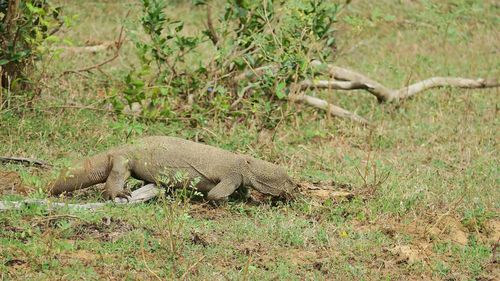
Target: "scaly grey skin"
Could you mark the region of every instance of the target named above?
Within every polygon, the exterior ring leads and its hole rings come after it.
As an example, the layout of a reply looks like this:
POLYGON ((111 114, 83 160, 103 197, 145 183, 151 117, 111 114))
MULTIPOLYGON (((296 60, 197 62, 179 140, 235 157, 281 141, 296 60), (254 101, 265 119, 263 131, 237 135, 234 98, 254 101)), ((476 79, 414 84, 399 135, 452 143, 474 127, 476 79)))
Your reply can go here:
MULTIPOLYGON (((105 183, 104 195, 106 199, 113 199, 117 197, 126 198, 130 194, 124 190, 125 182, 130 176, 148 183, 160 183, 164 178, 171 179, 180 172, 188 181, 199 180, 196 186, 197 190, 207 194, 207 199, 217 201, 230 196, 239 186, 246 186, 251 187, 262 193, 279 196, 293 192, 297 186, 286 173, 284 169, 274 164, 248 156, 236 154, 219 148, 173 137, 159 136, 141 138, 132 144, 112 149, 88 158, 63 171, 51 188, 50 193, 54 195, 89 187, 99 183, 105 183)), ((182 188, 184 183, 171 181, 175 188, 182 188)))

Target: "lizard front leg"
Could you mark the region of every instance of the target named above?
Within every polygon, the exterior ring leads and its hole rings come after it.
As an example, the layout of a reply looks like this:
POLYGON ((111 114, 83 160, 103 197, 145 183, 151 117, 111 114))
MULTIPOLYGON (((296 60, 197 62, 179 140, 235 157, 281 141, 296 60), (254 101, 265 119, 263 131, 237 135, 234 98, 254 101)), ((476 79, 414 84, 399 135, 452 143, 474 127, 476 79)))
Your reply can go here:
POLYGON ((128 199, 126 198, 130 196, 130 193, 124 190, 125 182, 129 178, 131 174, 129 164, 129 160, 123 156, 119 156, 113 155, 111 159, 112 168, 106 181, 105 186, 105 190, 103 195, 106 200, 112 200, 116 197, 128 199))
POLYGON ((207 196, 208 200, 215 201, 217 201, 225 198, 232 194, 238 187, 242 185, 243 181, 241 175, 238 175, 234 174, 236 175, 231 175, 222 179, 218 184, 209 191, 207 196))

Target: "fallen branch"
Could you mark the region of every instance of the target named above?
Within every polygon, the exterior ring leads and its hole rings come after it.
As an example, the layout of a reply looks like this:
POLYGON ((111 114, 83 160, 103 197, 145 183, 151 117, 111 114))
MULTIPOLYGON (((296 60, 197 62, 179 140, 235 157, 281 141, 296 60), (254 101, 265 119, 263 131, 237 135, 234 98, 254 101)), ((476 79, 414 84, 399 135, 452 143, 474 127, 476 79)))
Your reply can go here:
POLYGON ((115 47, 117 42, 113 41, 108 41, 100 44, 87 46, 74 46, 70 47, 66 46, 57 47, 58 49, 62 49, 62 50, 71 52, 76 53, 96 53, 107 50, 115 47))
POLYGON ((357 82, 346 81, 330 80, 319 80, 315 81, 309 80, 305 80, 300 83, 300 86, 302 90, 306 90, 311 88, 322 89, 342 90, 365 89, 365 85, 361 83, 357 82))
MULTIPOLYGON (((334 80, 304 80, 298 83, 299 90, 318 89, 343 90, 365 90, 376 96, 379 102, 388 102, 405 99, 432 88, 447 87, 453 87, 473 89, 499 87, 500 85, 497 79, 470 79, 454 77, 435 77, 427 79, 399 89, 391 89, 372 79, 349 69, 323 64, 318 61, 312 61, 311 66, 316 67, 318 72, 328 72, 334 80)), ((370 123, 362 117, 330 103, 322 99, 303 94, 301 94, 289 99, 296 102, 302 102, 310 106, 328 111, 332 116, 346 118, 365 125, 370 123)), ((275 65, 267 65, 248 70, 234 77, 235 81, 245 80, 252 81, 269 71, 274 72, 279 68, 275 65)))
MULTIPOLYGON (((327 81, 322 80, 318 81, 304 81, 301 85, 302 88, 309 88, 311 87, 327 89, 332 89, 351 90, 360 89, 365 90, 377 97, 380 102, 390 102, 396 100, 406 99, 426 90, 442 87, 453 87, 469 89, 491 88, 500 87, 499 79, 471 79, 456 77, 434 77, 421 81, 400 89, 393 89, 386 87, 380 83, 359 73, 349 69, 328 65, 327 68, 331 76, 335 80, 327 81)), ((312 65, 321 66, 320 62, 315 61, 312 65)))
POLYGON ((308 105, 320 109, 325 110, 333 116, 338 117, 347 118, 364 125, 369 125, 368 121, 362 117, 354 113, 348 111, 342 108, 335 105, 331 104, 326 101, 322 99, 307 95, 301 94, 291 99, 296 102, 303 102, 308 105))
MULTIPOLYGON (((72 204, 61 202, 52 202, 51 200, 43 199, 27 199, 22 201, 0 201, 0 211, 20 209, 24 206, 28 205, 32 205, 45 206, 49 209, 63 208, 66 207, 70 209, 79 210, 95 210, 99 209, 111 202, 103 203, 72 204)), ((114 203, 119 204, 133 204, 145 202, 151 199, 156 197, 162 190, 153 184, 148 184, 132 192, 130 197, 128 201, 124 199, 120 198, 115 198, 114 203)))
POLYGON ((87 72, 94 69, 97 69, 102 71, 101 68, 104 65, 109 63, 113 61, 119 57, 120 51, 124 41, 124 27, 122 26, 118 37, 116 41, 114 42, 115 46, 115 50, 114 55, 110 58, 100 63, 87 67, 79 69, 73 70, 68 70, 64 71, 62 75, 65 75, 71 73, 87 72))
POLYGON ((13 157, 0 157, 0 163, 19 163, 27 165, 38 166, 44 168, 48 168, 52 167, 52 165, 42 160, 35 159, 33 158, 13 157))

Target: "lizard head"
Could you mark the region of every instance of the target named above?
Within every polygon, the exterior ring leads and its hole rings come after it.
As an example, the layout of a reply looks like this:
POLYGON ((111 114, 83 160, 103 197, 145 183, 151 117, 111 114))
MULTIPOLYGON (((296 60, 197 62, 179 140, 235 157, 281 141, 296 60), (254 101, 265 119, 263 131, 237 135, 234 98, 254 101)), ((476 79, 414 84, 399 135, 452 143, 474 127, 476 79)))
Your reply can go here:
POLYGON ((295 184, 283 168, 279 166, 266 161, 261 160, 249 157, 245 157, 245 165, 248 172, 247 178, 249 182, 248 184, 255 188, 259 192, 276 196, 280 196, 290 194, 297 189, 297 184, 295 184))

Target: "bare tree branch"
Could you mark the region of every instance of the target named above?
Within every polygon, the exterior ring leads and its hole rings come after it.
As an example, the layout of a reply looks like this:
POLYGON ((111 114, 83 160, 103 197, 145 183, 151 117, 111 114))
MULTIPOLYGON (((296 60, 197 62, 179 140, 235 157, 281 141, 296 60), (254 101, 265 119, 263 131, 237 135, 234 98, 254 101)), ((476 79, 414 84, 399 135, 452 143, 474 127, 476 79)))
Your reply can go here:
POLYGON ((309 80, 305 80, 300 83, 300 86, 303 91, 304 90, 312 88, 321 89, 344 90, 363 89, 363 84, 355 82, 348 81, 328 80, 319 80, 315 81, 309 80))
POLYGON ((354 113, 348 111, 342 108, 335 105, 331 104, 324 100, 319 98, 303 94, 291 98, 291 100, 295 102, 302 102, 310 106, 320 109, 325 110, 333 116, 338 117, 347 118, 364 125, 369 125, 368 121, 362 117, 354 113))
MULTIPOLYGON (((453 87, 471 89, 500 87, 499 79, 471 79, 456 77, 434 77, 421 81, 400 89, 393 89, 386 87, 380 83, 359 73, 349 69, 328 65, 327 67, 328 71, 334 80, 328 81, 305 81, 301 84, 302 88, 309 88, 311 87, 327 89, 338 89, 347 90, 362 89, 367 91, 374 95, 381 102, 387 102, 409 98, 419 93, 429 89, 443 87, 453 87)), ((321 66, 320 62, 314 61, 313 66, 321 66)))
POLYGON ((122 26, 120 30, 119 36, 115 42, 115 50, 114 55, 110 58, 98 64, 83 68, 74 70, 68 70, 64 71, 62 75, 68 74, 69 73, 73 73, 86 72, 91 70, 96 69, 100 70, 102 66, 111 62, 118 58, 120 54, 120 50, 123 45, 125 37, 124 34, 124 27, 122 26))
POLYGON ((404 99, 412 96, 417 94, 421 92, 432 88, 447 87, 454 87, 468 89, 492 88, 500 86, 500 84, 497 79, 472 79, 456 77, 434 77, 413 84, 407 87, 405 87, 397 91, 397 97, 400 99, 404 99))
MULTIPOLYGON (((497 79, 485 80, 487 79, 470 79, 455 77, 434 77, 421 81, 400 89, 391 89, 378 82, 359 73, 349 69, 323 64, 318 61, 312 61, 311 66, 316 67, 319 72, 328 72, 334 80, 304 80, 298 83, 299 90, 318 89, 353 90, 359 89, 368 91, 376 97, 379 102, 390 102, 396 100, 406 99, 426 90, 441 87, 453 87, 473 89, 499 87, 500 85, 497 79)), ((332 116, 348 118, 354 121, 366 125, 370 125, 366 119, 326 101, 309 95, 301 94, 289 99, 298 102, 302 102, 310 106, 328 111, 332 116)), ((275 65, 268 65, 248 70, 234 77, 236 81, 245 80, 251 81, 262 75, 268 71, 275 72, 278 67, 275 65)))
POLYGON ((100 44, 85 46, 75 46, 71 47, 65 46, 57 47, 58 49, 62 49, 62 50, 74 53, 96 53, 110 49, 114 48, 116 46, 116 42, 112 41, 107 41, 100 44))

